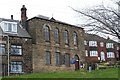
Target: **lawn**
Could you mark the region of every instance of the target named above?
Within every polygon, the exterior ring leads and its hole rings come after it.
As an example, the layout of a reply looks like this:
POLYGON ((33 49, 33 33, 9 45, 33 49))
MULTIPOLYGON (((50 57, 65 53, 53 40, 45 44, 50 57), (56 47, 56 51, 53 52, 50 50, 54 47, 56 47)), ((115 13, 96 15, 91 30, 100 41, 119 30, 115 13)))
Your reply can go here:
POLYGON ((71 71, 57 72, 50 72, 44 73, 46 72, 42 73, 35 73, 23 75, 17 76, 4 77, 7 78, 18 78, 16 79, 23 78, 118 78, 119 73, 118 75, 118 69, 116 68, 112 68, 110 69, 97 70, 90 72, 89 72, 86 70, 75 71, 71 71))

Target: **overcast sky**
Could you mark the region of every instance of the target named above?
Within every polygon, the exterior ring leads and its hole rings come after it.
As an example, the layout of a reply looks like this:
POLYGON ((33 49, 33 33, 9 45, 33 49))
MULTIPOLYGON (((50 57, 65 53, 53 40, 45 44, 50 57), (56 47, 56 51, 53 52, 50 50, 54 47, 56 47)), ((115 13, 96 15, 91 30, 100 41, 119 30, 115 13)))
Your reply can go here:
MULTIPOLYGON (((48 17, 52 17, 52 16, 57 20, 64 22, 66 22, 70 24, 75 24, 73 25, 81 24, 83 20, 79 18, 77 13, 73 11, 70 7, 72 7, 76 9, 81 9, 93 7, 93 6, 102 4, 103 3, 104 5, 108 5, 108 6, 110 5, 112 0, 0 0, 0 18, 5 18, 10 19, 11 17, 11 15, 13 15, 15 20, 20 20, 21 16, 21 14, 20 10, 23 4, 24 5, 25 5, 27 9, 27 15, 28 19, 29 19, 35 16, 39 15, 43 15, 48 17)), ((111 6, 113 6, 112 4, 111 6)))
POLYGON ((78 8, 80 9, 92 7, 92 6, 100 4, 103 2, 106 3, 106 2, 108 3, 110 2, 107 2, 111 0, 0 0, 0 10, 1 10, 0 14, 0 18, 8 18, 9 20, 10 16, 10 15, 14 15, 14 19, 20 20, 20 7, 21 9, 22 5, 25 5, 27 9, 27 13, 28 19, 40 14, 41 15, 42 15, 46 16, 51 17, 53 16, 55 19, 65 22, 72 24, 77 24, 79 23, 79 19, 75 18, 77 17, 76 12, 75 12, 72 10, 71 9, 69 6, 70 6, 77 9, 78 8))

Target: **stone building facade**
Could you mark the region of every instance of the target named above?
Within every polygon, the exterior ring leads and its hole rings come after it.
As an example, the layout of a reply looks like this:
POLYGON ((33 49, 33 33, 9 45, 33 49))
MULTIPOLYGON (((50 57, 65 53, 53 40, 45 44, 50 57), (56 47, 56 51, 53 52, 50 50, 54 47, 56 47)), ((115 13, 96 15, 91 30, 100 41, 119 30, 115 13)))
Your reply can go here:
POLYGON ((84 30, 82 28, 72 25, 62 22, 58 21, 53 18, 49 19, 49 18, 42 16, 43 17, 39 16, 40 17, 34 17, 28 20, 27 23, 27 28, 26 28, 28 32, 32 38, 32 43, 33 49, 32 54, 33 68, 33 72, 53 71, 70 70, 75 70, 79 69, 80 63, 84 61, 84 56, 83 58, 84 52, 84 35, 84 30))
POLYGON ((52 17, 51 19, 47 17, 43 16, 34 17, 30 19, 27 20, 27 15, 25 5, 23 5, 21 9, 21 21, 13 20, 13 16, 11 16, 11 19, 8 19, 0 18, 0 75, 4 76, 9 75, 7 76, 11 75, 27 73, 38 72, 54 71, 73 70, 79 70, 80 66, 80 63, 84 61, 84 32, 83 28, 79 27, 56 20, 52 17))
POLYGON ((16 74, 31 73, 32 71, 32 45, 31 40, 32 42, 30 35, 28 33, 23 27, 18 20, 13 20, 12 15, 11 19, 8 19, 0 18, 0 75, 3 76, 15 75, 16 74))
POLYGON ((1 48, 2 46, 2 51, 0 52, 2 52, 0 56, 2 57, 1 66, 2 64, 2 69, 1 73, 2 71, 1 75, 3 76, 7 76, 8 74, 8 63, 9 65, 9 75, 23 74, 24 72, 24 74, 27 73, 31 73, 32 71, 32 66, 31 61, 32 63, 31 59, 32 61, 31 45, 32 47, 31 43, 31 39, 27 38, 20 37, 10 36, 9 35, 9 46, 8 43, 8 39, 7 39, 8 37, 7 36, 3 36, 5 37, 2 37, 2 42, 0 44, 1 48), (8 55, 8 45, 9 47, 9 58, 8 55), (8 61, 8 57, 9 59, 9 64, 8 61))

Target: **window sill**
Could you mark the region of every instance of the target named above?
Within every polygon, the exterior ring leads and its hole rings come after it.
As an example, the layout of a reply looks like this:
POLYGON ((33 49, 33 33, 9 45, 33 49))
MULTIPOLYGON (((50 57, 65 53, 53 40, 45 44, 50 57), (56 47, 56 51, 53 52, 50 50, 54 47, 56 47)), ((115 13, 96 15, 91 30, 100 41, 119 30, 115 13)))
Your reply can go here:
POLYGON ((21 56, 23 55, 11 54, 9 55, 12 56, 21 56))
POLYGON ((52 64, 46 64, 46 66, 52 66, 52 64))
POLYGON ((9 73, 16 74, 23 74, 25 72, 11 72, 9 73))
POLYGON ((69 45, 65 44, 65 47, 69 47, 69 45))
POLYGON ((6 33, 13 34, 17 34, 15 35, 19 34, 17 32, 9 31, 3 31, 6 33))
POLYGON ((54 43, 56 44, 54 45, 59 47, 61 45, 58 43, 54 43))

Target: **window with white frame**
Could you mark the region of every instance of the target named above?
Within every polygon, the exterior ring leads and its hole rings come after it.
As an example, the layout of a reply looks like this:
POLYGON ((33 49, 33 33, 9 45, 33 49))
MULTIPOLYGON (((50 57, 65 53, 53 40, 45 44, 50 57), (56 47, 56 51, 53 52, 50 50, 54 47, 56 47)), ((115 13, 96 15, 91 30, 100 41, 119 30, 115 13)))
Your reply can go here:
POLYGON ((114 57, 114 52, 107 52, 107 58, 114 58, 115 56, 114 57))
POLYGON ((117 45, 117 50, 119 50, 119 47, 117 45))
POLYGON ((89 46, 96 47, 97 47, 97 41, 89 41, 89 46))
POLYGON ((1 29, 2 28, 4 32, 9 33, 15 33, 16 35, 17 31, 17 22, 12 22, 6 21, 2 21, 1 25, 1 29))
POLYGON ((104 42, 100 42, 100 47, 104 47, 104 42))
POLYGON ((15 61, 11 62, 11 72, 14 73, 21 73, 22 71, 22 62, 18 62, 15 61))
POLYGON ((98 51, 90 51, 90 56, 98 56, 98 51))
POLYGON ((85 45, 87 45, 87 41, 85 39, 84 44, 85 45))
POLYGON ((5 45, 4 44, 0 44, 0 54, 5 54, 5 45))
POLYGON ((113 43, 106 43, 106 48, 114 48, 114 47, 113 43))
POLYGON ((11 54, 20 55, 22 55, 22 46, 18 45, 11 45, 11 54))
POLYGON ((88 56, 88 50, 85 50, 85 55, 88 56))

